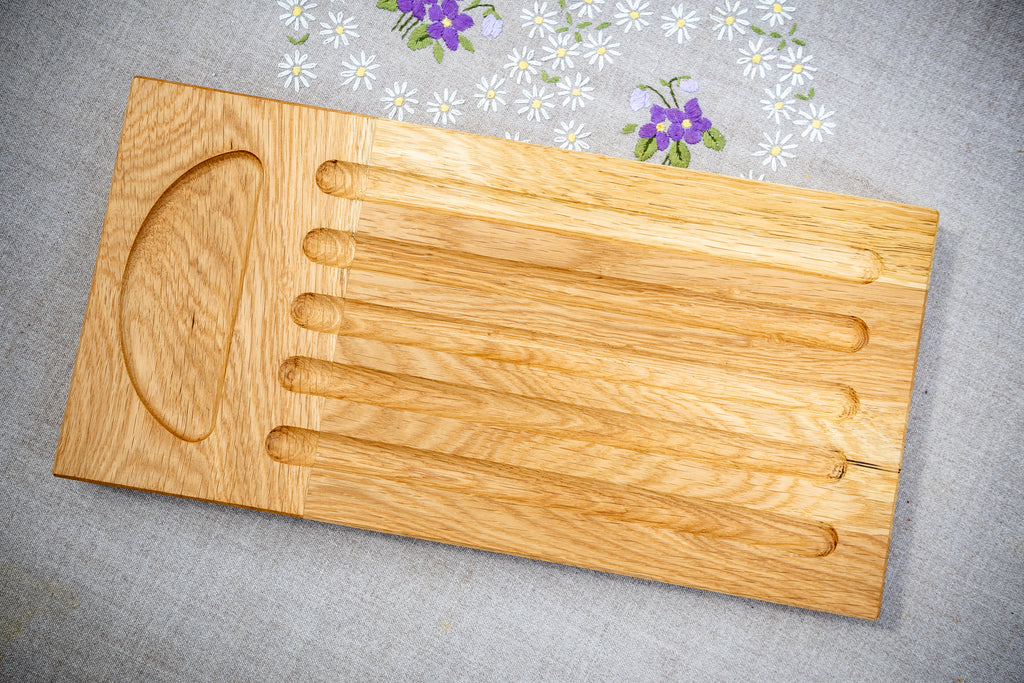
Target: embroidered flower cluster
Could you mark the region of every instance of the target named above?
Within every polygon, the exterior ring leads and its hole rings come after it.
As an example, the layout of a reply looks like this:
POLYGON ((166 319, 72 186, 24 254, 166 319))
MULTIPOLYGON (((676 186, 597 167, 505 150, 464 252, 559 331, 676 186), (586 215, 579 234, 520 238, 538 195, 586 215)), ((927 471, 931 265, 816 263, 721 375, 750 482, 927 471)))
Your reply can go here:
POLYGON ((638 138, 634 151, 635 158, 645 162, 659 152, 666 152, 661 164, 684 168, 689 166, 691 158, 689 146, 703 142, 704 146, 711 150, 720 151, 725 148, 725 137, 704 114, 696 97, 690 99, 680 106, 675 90, 677 83, 683 92, 696 92, 698 84, 688 76, 678 76, 668 80, 661 79, 660 84, 668 90, 668 98, 656 87, 643 84, 637 86, 630 98, 630 106, 635 112, 647 107, 650 119, 646 124, 628 124, 622 129, 623 134, 637 133, 638 138), (650 96, 653 91, 665 106, 653 104, 650 96))
POLYGON ((496 38, 502 32, 503 22, 494 5, 475 0, 461 7, 458 0, 377 0, 377 8, 401 14, 391 29, 400 33, 410 49, 417 50, 431 47, 435 61, 441 63, 447 51, 454 52, 461 48, 474 53, 474 45, 465 32, 477 25, 470 12, 478 9, 482 11, 482 36, 496 38))

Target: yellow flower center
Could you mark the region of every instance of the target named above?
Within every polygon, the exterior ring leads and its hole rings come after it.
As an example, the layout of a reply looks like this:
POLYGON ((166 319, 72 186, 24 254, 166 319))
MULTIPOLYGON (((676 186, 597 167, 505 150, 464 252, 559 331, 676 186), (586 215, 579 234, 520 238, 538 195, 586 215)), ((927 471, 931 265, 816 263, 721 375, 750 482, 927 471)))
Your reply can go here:
POLYGON ((570 91, 573 96, 577 96, 577 97, 581 95, 581 91, 580 88, 574 88, 570 91))
POLYGON ((692 127, 692 123, 690 119, 684 119, 681 123, 681 124, 684 129, 688 129, 692 127))
POLYGON ((301 6, 295 5, 292 10, 292 15, 294 16, 298 16, 302 14, 303 10, 301 6))
POLYGON ((772 6, 772 11, 775 13, 781 13, 783 9, 782 5, 779 3, 774 3, 772 6))
POLYGON ((634 20, 638 19, 640 15, 638 14, 640 13, 635 10, 629 13, 629 15, 630 19, 634 20))
POLYGON ((449 106, 446 102, 445 104, 441 104, 439 108, 441 112, 447 113, 450 109, 450 104, 449 106))
POLYGON ((735 21, 735 17, 733 16, 727 16, 724 22, 727 25, 733 25, 735 21))
POLYGON ((596 53, 596 54, 601 55, 605 54, 607 50, 605 46, 601 46, 597 48, 596 53))
POLYGON ((294 75, 299 75, 301 72, 301 66, 295 65, 297 66, 293 66, 291 70, 294 75))
POLYGON ((567 140, 570 142, 575 142, 577 138, 577 136, 575 133, 571 133, 567 136, 567 140))
POLYGON ((531 105, 533 109, 537 109, 541 108, 543 102, 539 99, 535 99, 531 101, 531 105))
POLYGON ((800 64, 794 64, 792 67, 792 72, 798 74, 802 73, 804 67, 800 64))
POLYGON ((340 25, 336 27, 335 32, 339 35, 345 34, 345 30, 346 30, 344 26, 340 25))
POLYGON ((397 107, 401 107, 404 103, 404 96, 399 96, 394 99, 394 105, 397 107))
POLYGON ((811 122, 812 127, 817 129, 821 128, 822 124, 821 120, 816 119, 811 122))
POLYGON ((451 26, 452 24, 452 20, 446 17, 442 19, 442 25, 446 28, 451 26))
POLYGON ((661 122, 657 124, 656 125, 656 130, 660 132, 662 132, 666 130, 667 126, 666 122, 661 122))
POLYGON ((494 99, 496 95, 496 91, 492 89, 487 91, 486 96, 489 99, 494 99))
POLYGON ((535 16, 533 20, 536 25, 540 25, 543 24, 544 20, 543 16, 537 15, 539 16, 535 16))
POLYGON ((567 49, 563 47, 560 47, 556 52, 557 57, 562 58, 567 54, 567 49))
POLYGON ((356 70, 355 75, 360 78, 365 76, 367 71, 366 67, 361 66, 356 70))
POLYGON ((775 102, 774 107, 777 110, 782 110, 784 106, 785 106, 783 101, 779 101, 775 102))
POLYGON ((585 4, 589 5, 593 4, 594 0, 584 0, 585 4))
POLYGON ((677 20, 676 25, 681 28, 686 26, 686 20, 681 18, 677 20))
POLYGON ((759 64, 762 60, 762 55, 760 54, 755 54, 751 57, 751 61, 755 64, 759 64))
POLYGON ((523 70, 527 70, 529 65, 527 61, 523 60, 520 60, 517 65, 518 69, 523 70))
POLYGON ((775 146, 771 148, 770 153, 772 156, 778 156, 782 151, 781 147, 777 146, 775 146))

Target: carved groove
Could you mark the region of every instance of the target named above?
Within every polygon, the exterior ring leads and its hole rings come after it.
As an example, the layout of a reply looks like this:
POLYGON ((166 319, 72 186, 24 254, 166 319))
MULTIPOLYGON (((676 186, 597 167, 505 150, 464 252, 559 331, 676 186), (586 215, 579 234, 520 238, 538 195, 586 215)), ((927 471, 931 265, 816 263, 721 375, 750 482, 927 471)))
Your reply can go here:
POLYGON ((202 440, 212 432, 222 394, 232 334, 239 304, 263 174, 261 162, 249 152, 236 151, 209 158, 184 173, 160 196, 141 225, 126 262, 120 291, 119 330, 121 347, 128 374, 140 399, 157 421, 178 438, 188 441, 202 440))

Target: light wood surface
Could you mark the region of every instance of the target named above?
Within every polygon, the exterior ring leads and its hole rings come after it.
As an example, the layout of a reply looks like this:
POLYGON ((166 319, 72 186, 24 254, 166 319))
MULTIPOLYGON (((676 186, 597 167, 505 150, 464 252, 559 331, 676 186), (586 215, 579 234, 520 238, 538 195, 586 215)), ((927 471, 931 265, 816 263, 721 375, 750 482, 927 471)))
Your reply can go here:
POLYGON ((938 215, 928 209, 658 167, 138 78, 132 86, 90 297, 54 469, 61 476, 174 494, 709 589, 865 618, 879 614, 900 462, 938 215))

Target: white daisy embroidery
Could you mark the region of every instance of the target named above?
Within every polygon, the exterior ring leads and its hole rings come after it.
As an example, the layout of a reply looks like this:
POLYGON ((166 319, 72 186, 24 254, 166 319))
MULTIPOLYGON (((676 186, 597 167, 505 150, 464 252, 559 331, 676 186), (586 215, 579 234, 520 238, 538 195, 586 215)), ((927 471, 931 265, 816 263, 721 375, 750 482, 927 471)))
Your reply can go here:
POLYGON ((505 131, 504 135, 504 139, 509 140, 525 142, 530 142, 530 139, 521 139, 521 133, 517 131, 518 132, 513 133, 509 131, 505 131))
POLYGON ((278 64, 278 68, 283 69, 278 73, 278 78, 285 78, 284 87, 287 88, 293 85, 296 92, 302 87, 308 87, 311 80, 317 77, 313 70, 317 65, 307 61, 310 56, 300 53, 297 49, 293 55, 283 55, 283 61, 278 64))
POLYGON ((756 44, 752 41, 748 42, 749 52, 740 48, 740 53, 745 56, 738 59, 737 64, 745 65, 743 75, 748 76, 752 79, 758 76, 765 77, 767 71, 772 69, 771 60, 775 59, 774 48, 770 45, 764 46, 764 38, 758 38, 756 44))
POLYGON ((780 82, 784 82, 788 79, 792 85, 798 87, 803 84, 805 80, 809 81, 814 79, 813 73, 817 68, 808 64, 814 59, 811 55, 804 56, 804 51, 803 47, 798 47, 795 52, 791 46, 788 50, 788 55, 780 59, 779 68, 784 72, 780 78, 780 82))
POLYGON ((764 181, 766 175, 763 173, 755 175, 754 170, 749 170, 746 174, 742 174, 738 177, 745 179, 751 180, 764 181))
POLYGON ((584 108, 587 100, 593 100, 594 96, 590 93, 594 90, 594 87, 589 85, 590 81, 590 77, 578 72, 574 78, 566 77, 560 79, 557 85, 563 96, 562 107, 570 106, 572 111, 584 108))
POLYGON ((799 113, 800 118, 794 121, 795 125, 804 127, 800 137, 808 137, 810 142, 821 142, 823 138, 822 132, 830 135, 834 134, 832 129, 835 127, 835 122, 827 120, 833 116, 835 112, 826 112, 824 105, 816 108, 814 104, 809 104, 810 111, 806 112, 802 110, 799 113))
POLYGON ((589 144, 583 139, 593 134, 590 132, 584 132, 584 124, 577 126, 573 119, 567 123, 563 121, 555 132, 554 138, 554 142, 564 149, 568 149, 576 151, 580 151, 589 149, 589 144))
POLYGON ((573 57, 579 57, 579 45, 574 41, 573 36, 568 33, 550 35, 548 39, 549 44, 543 48, 547 54, 541 61, 552 61, 551 68, 554 70, 565 70, 574 66, 573 57))
POLYGON ((689 30, 696 30, 696 25, 700 20, 695 11, 684 14, 685 10, 685 5, 681 4, 671 9, 672 16, 662 15, 663 22, 661 27, 665 32, 665 36, 670 38, 676 35, 678 44, 682 44, 684 40, 690 40, 689 30))
POLYGON ((771 165, 771 171, 776 171, 779 164, 783 167, 787 166, 786 160, 795 158, 795 155, 788 151, 797 147, 795 143, 791 144, 787 144, 792 137, 792 134, 788 134, 784 137, 780 137, 782 133, 777 130, 773 139, 768 133, 763 133, 766 142, 758 143, 761 149, 753 153, 754 156, 765 156, 762 165, 771 165))
POLYGON ((554 97, 554 93, 548 93, 545 85, 533 84, 532 90, 527 89, 523 89, 522 93, 523 97, 514 101, 518 104, 524 105, 517 110, 520 115, 527 114, 527 120, 537 121, 546 120, 550 118, 549 110, 553 105, 550 100, 554 97))
POLYGON ((517 84, 521 84, 524 78, 527 84, 532 83, 532 75, 537 73, 541 65, 541 61, 535 59, 535 51, 527 47, 523 47, 522 50, 515 49, 505 58, 509 60, 502 68, 509 69, 509 78, 515 78, 517 84))
POLYGON ((717 30, 717 40, 725 38, 732 42, 735 32, 741 35, 745 34, 745 27, 751 23, 742 17, 749 11, 745 8, 740 9, 740 1, 732 2, 725 0, 724 7, 716 7, 713 14, 709 16, 715 24, 712 30, 717 30))
POLYGON ((358 60, 351 54, 348 61, 341 62, 345 68, 339 75, 345 79, 341 84, 344 85, 353 84, 353 91, 357 90, 361 85, 365 85, 367 90, 372 90, 372 81, 376 79, 376 75, 371 72, 381 66, 376 61, 376 55, 366 56, 364 51, 361 51, 358 60))
POLYGON ((406 113, 413 114, 416 110, 411 106, 420 102, 412 96, 418 92, 417 89, 408 90, 408 83, 404 82, 400 84, 395 82, 393 88, 385 88, 385 95, 379 99, 384 104, 384 108, 388 118, 403 121, 406 113))
POLYGON ((578 18, 592 19, 602 11, 605 0, 578 0, 568 7, 572 13, 576 14, 578 18))
POLYGON ((445 88, 443 96, 438 93, 434 92, 434 101, 428 102, 427 107, 427 112, 434 115, 433 120, 434 124, 440 123, 446 126, 464 113, 457 106, 464 104, 465 100, 457 97, 458 91, 445 88))
POLYGON ((650 24, 644 17, 650 16, 654 13, 649 9, 650 5, 647 0, 626 0, 625 6, 623 3, 616 3, 616 11, 615 17, 617 26, 625 26, 624 33, 628 33, 632 29, 640 30, 650 24))
POLYGON ((476 87, 477 106, 485 111, 497 111, 499 106, 507 103, 504 96, 508 93, 502 88, 506 79, 499 75, 493 75, 489 80, 483 76, 476 87))
POLYGON ((622 55, 615 49, 621 46, 621 43, 612 42, 611 36, 605 36, 603 31, 597 31, 597 33, 588 35, 583 44, 584 51, 584 57, 590 65, 597 64, 599 71, 607 64, 612 64, 614 57, 622 55))
POLYGON ((309 21, 315 20, 315 16, 308 13, 309 9, 315 8, 318 4, 305 0, 295 0, 291 1, 283 0, 278 0, 277 4, 282 8, 286 10, 286 13, 280 15, 279 19, 284 21, 285 25, 296 30, 307 28, 309 21))
POLYGON ((781 25, 791 18, 791 12, 795 11, 795 6, 790 6, 780 2, 759 2, 756 9, 765 11, 765 14, 760 19, 769 21, 769 26, 781 25))
POLYGON ((797 111, 794 107, 795 99, 790 96, 792 92, 792 87, 785 87, 781 84, 777 84, 774 89, 766 88, 765 92, 768 98, 760 100, 763 110, 768 113, 766 118, 770 119, 774 118, 775 124, 780 124, 782 116, 787 120, 791 120, 791 115, 797 111))
POLYGON ((358 26, 351 17, 344 17, 342 12, 335 13, 329 12, 330 23, 325 22, 321 22, 322 29, 319 34, 326 37, 323 41, 324 45, 332 43, 336 50, 342 44, 346 46, 349 44, 349 39, 359 38, 358 26))
POLYGON ((535 1, 532 11, 527 7, 522 10, 521 19, 523 20, 522 27, 529 28, 529 37, 534 38, 536 34, 540 37, 544 37, 548 31, 554 30, 556 22, 555 17, 557 12, 553 9, 549 11, 547 2, 543 2, 535 1))

